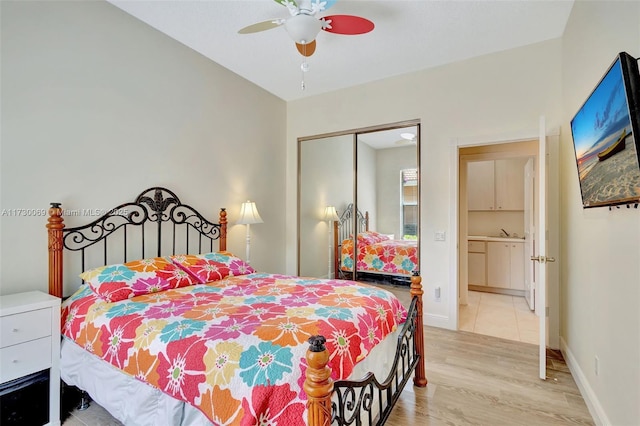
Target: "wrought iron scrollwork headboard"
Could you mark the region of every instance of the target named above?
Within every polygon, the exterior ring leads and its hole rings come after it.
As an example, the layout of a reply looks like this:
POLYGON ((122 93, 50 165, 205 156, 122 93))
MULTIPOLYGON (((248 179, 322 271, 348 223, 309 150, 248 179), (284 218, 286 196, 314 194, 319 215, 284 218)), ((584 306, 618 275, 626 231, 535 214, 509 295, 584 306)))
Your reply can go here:
POLYGON ((95 214, 95 211, 63 210, 60 203, 51 203, 47 227, 49 238, 49 293, 62 298, 63 288, 63 251, 80 252, 82 272, 86 267, 86 250, 100 242, 103 244, 103 265, 109 264, 109 237, 122 249, 118 250, 118 260, 129 261, 129 249, 133 238, 139 245, 141 258, 147 257, 150 253, 149 246, 155 249, 153 255, 157 257, 168 254, 200 253, 214 250, 213 241, 219 239, 218 250, 226 250, 226 235, 227 221, 225 208, 220 209, 219 223, 212 223, 191 206, 182 203, 173 191, 160 187, 153 187, 144 191, 132 202, 125 203, 107 211, 97 219, 88 224, 71 228, 65 228, 63 216, 95 214), (140 230, 132 236, 127 232, 131 228, 140 230), (185 248, 181 253, 177 253, 177 248, 185 248), (171 246, 170 250, 166 247, 167 243, 171 246))
POLYGON ((364 214, 359 210, 355 211, 356 221, 353 220, 354 214, 354 203, 349 203, 346 208, 339 216, 339 220, 334 222, 334 228, 333 232, 334 238, 333 244, 334 250, 334 269, 336 276, 339 269, 341 245, 344 240, 350 238, 355 235, 354 230, 354 226, 357 230, 357 233, 365 232, 369 230, 369 214, 367 210, 364 214))

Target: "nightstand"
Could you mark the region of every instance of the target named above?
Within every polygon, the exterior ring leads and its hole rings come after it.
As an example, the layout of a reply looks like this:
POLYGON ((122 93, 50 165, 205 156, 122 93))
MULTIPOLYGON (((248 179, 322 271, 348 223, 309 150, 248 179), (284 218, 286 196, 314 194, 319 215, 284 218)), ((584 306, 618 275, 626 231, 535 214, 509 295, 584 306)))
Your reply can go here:
POLYGON ((14 414, 3 413, 19 424, 21 418, 31 418, 35 406, 48 407, 48 417, 45 413, 45 424, 56 426, 60 425, 60 373, 59 368, 60 346, 60 299, 38 290, 10 295, 0 296, 0 386, 2 390, 2 403, 16 410, 14 414), (48 391, 32 393, 37 400, 31 403, 16 400, 21 398, 17 392, 27 394, 24 389, 31 383, 42 382, 41 376, 48 375, 48 391))

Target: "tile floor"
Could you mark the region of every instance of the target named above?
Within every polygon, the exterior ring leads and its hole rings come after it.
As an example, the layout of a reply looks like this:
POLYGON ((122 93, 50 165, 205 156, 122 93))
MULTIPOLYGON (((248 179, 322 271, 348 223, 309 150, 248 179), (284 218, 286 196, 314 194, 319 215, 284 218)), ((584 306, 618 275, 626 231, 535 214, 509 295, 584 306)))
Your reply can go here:
POLYGON ((524 297, 513 296, 483 292, 469 291, 468 305, 459 305, 459 329, 465 331, 529 343, 538 344, 539 334, 539 318, 530 310, 524 297))
POLYGON ((73 410, 67 419, 61 424, 64 426, 124 426, 119 421, 115 419, 102 407, 95 402, 91 402, 89 408, 83 411, 73 410))

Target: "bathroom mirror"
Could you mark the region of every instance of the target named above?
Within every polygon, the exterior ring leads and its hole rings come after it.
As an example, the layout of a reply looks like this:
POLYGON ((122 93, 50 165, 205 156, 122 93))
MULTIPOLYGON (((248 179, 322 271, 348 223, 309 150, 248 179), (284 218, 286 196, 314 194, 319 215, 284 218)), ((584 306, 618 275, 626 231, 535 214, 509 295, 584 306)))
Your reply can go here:
POLYGON ((298 275, 325 278, 340 278, 400 284, 408 284, 412 270, 419 270, 419 150, 420 126, 418 120, 339 133, 300 138, 298 148, 298 275), (366 246, 371 237, 390 240, 379 244, 386 245, 385 251, 375 254, 376 248, 366 246), (337 236, 335 222, 344 233, 337 236), (400 254, 393 258, 397 246, 400 254), (335 214, 330 214, 335 207, 335 214))

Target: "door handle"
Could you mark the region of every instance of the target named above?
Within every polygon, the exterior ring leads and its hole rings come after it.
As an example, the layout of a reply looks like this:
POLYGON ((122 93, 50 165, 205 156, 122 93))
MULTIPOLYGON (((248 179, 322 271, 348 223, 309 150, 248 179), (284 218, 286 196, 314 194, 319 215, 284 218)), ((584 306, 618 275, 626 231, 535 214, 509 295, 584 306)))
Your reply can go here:
POLYGON ((537 261, 541 263, 551 262, 555 262, 555 258, 554 257, 538 256, 531 256, 530 260, 531 259, 533 261, 537 261))

